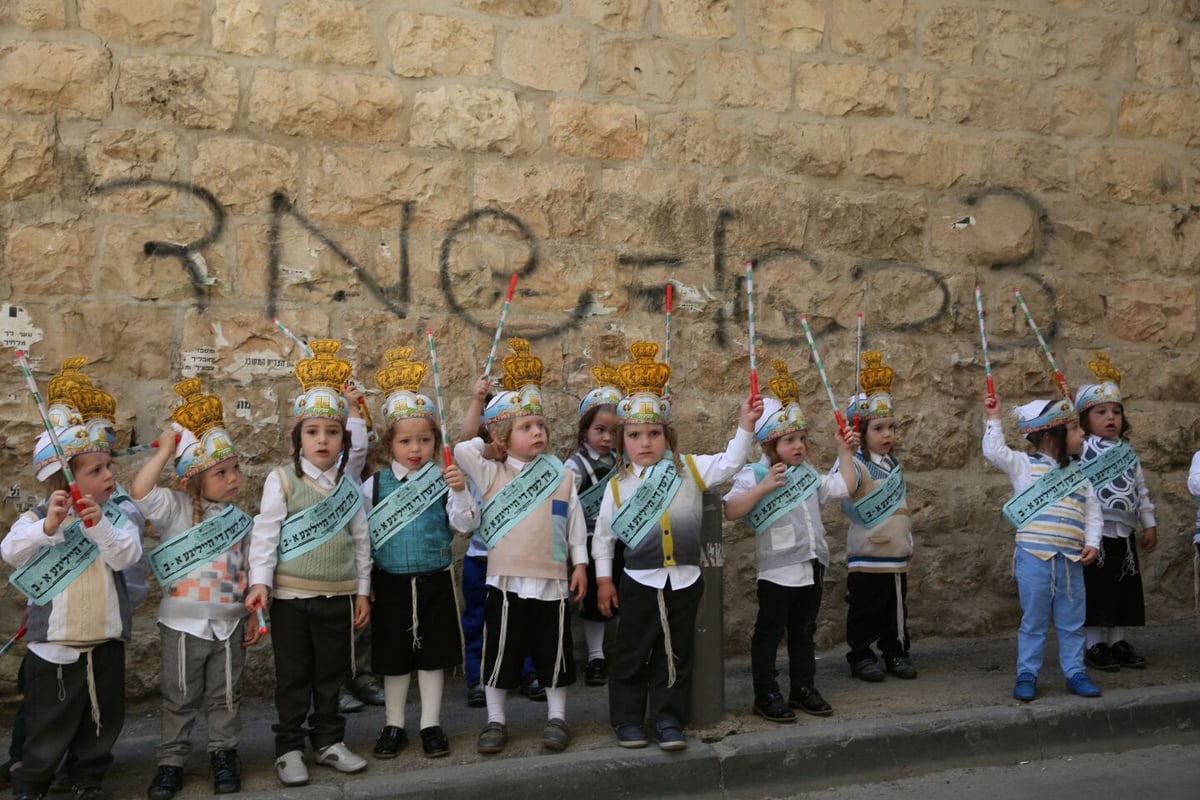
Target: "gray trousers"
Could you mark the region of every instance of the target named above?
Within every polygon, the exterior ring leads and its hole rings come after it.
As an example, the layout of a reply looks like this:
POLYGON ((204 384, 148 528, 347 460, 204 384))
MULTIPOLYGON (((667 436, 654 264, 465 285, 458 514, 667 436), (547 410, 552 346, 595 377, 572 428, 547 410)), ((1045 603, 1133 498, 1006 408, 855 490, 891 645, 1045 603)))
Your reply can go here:
POLYGON ((161 686, 161 742, 156 749, 158 765, 183 767, 192 751, 191 732, 199 713, 205 709, 208 738, 207 751, 237 749, 243 727, 239 713, 241 676, 245 660, 245 649, 242 644, 245 622, 244 618, 228 639, 228 657, 226 641, 203 639, 159 625, 162 647, 161 686))

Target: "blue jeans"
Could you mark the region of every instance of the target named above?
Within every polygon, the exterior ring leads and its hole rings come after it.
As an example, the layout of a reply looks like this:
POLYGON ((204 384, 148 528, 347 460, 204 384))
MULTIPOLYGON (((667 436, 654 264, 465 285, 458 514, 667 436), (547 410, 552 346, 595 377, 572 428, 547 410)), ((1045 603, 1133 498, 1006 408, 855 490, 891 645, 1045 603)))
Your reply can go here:
POLYGON ((1017 546, 1014 567, 1023 614, 1018 636, 1017 674, 1029 673, 1037 677, 1041 667, 1051 615, 1057 631, 1060 667, 1067 678, 1084 671, 1084 636, 1082 629, 1086 615, 1085 591, 1082 565, 1057 555, 1045 562, 1017 546))

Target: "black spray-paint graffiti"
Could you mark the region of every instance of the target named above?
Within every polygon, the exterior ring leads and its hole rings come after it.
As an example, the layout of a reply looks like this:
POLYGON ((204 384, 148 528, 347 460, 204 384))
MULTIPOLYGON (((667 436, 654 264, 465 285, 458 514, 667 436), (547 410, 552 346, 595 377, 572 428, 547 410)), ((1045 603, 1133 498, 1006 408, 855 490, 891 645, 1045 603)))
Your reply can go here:
MULTIPOLYGON (((415 203, 407 202, 402 205, 399 223, 400 250, 394 282, 386 286, 370 274, 342 245, 301 212, 287 196, 277 191, 271 196, 268 244, 266 315, 276 317, 280 300, 283 251, 281 238, 285 222, 294 223, 325 245, 348 269, 364 290, 400 319, 409 317, 411 300, 411 272, 409 236, 415 203)), ((183 244, 149 240, 142 248, 148 257, 173 259, 183 267, 198 306, 207 306, 209 280, 200 254, 223 236, 227 216, 218 198, 205 188, 191 183, 146 178, 117 180, 97 185, 93 191, 97 196, 146 187, 165 188, 193 196, 204 206, 212 220, 203 236, 183 244)), ((439 286, 447 310, 479 332, 491 333, 495 323, 494 315, 479 316, 459 300, 451 275, 457 243, 480 221, 509 228, 527 252, 516 273, 525 280, 539 269, 539 240, 519 217, 503 210, 489 207, 470 211, 452 224, 441 241, 438 258, 439 286)), ((745 324, 744 274, 732 278, 726 251, 727 231, 736 218, 735 210, 722 208, 715 215, 711 239, 711 278, 716 300, 711 303, 715 343, 724 349, 730 345, 729 326, 745 324)), ((852 280, 862 280, 882 270, 915 273, 933 282, 941 302, 923 317, 890 322, 884 327, 893 331, 918 330, 940 321, 951 311, 951 295, 945 276, 933 268, 914 263, 865 259, 856 263, 849 272, 852 280)), ((687 263, 684 255, 662 253, 651 255, 620 254, 617 263, 634 268, 644 281, 627 287, 631 305, 651 311, 662 308, 667 277, 652 283, 648 280, 651 272, 674 271, 687 263)), ((990 264, 991 269, 1011 268, 1035 262, 1043 254, 1052 228, 1045 207, 1029 193, 1006 187, 987 187, 962 198, 969 207, 994 194, 1009 197, 1027 206, 1036 221, 1035 239, 1030 251, 1010 260, 990 264)), ((747 256, 756 263, 756 274, 803 263, 815 276, 825 268, 818 259, 800 248, 771 248, 747 256)), ((531 340, 547 339, 582 325, 594 300, 589 292, 582 291, 565 318, 528 334, 531 340)), ((784 332, 761 332, 762 342, 780 345, 803 344, 798 315, 804 312, 785 303, 778 310, 784 332)), ((1054 288, 1038 275, 1022 274, 1040 288, 1050 308, 1054 308, 1054 288)), ((492 300, 498 299, 509 274, 492 273, 492 300)), ((841 329, 832 320, 817 335, 828 335, 841 329)), ((1046 323, 1044 332, 1053 337, 1057 323, 1052 319, 1046 323)), ((338 290, 329 299, 343 302, 347 293, 338 290)))

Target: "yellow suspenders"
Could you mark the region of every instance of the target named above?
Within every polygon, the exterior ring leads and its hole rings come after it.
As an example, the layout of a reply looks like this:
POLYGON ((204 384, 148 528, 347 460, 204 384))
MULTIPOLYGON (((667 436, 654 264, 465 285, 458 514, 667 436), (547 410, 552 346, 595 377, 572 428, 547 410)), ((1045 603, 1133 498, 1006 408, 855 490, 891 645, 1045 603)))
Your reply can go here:
MULTIPOLYGON (((660 526, 662 534, 663 567, 675 566, 674 550, 671 521, 668 508, 660 518, 660 526)), ((691 454, 685 454, 684 459, 701 493, 705 491, 706 487, 691 454)), ((611 480, 611 486, 613 491, 614 505, 619 508, 621 504, 617 477, 615 475, 611 480)))

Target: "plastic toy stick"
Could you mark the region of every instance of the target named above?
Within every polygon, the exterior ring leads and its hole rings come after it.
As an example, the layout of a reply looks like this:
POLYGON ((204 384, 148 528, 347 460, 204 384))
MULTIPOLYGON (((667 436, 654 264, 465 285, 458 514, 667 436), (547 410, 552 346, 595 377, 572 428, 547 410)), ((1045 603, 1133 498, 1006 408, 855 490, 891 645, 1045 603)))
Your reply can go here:
POLYGON ((857 331, 855 361, 855 372, 854 385, 853 389, 855 398, 855 410, 852 416, 852 423, 854 430, 858 430, 860 423, 859 403, 858 398, 860 391, 861 367, 861 358, 863 331, 863 311, 857 312, 857 331))
POLYGON ((0 647, 0 656, 2 656, 15 646, 18 641, 23 638, 27 631, 27 626, 23 623, 15 634, 0 647))
POLYGON ((846 430, 846 421, 838 406, 825 370, 814 341, 806 315, 801 315, 800 319, 804 330, 809 347, 823 383, 836 420, 840 430, 846 430))
POLYGON ((754 306, 753 299, 753 261, 745 262, 746 276, 747 306, 749 337, 749 353, 751 398, 757 398, 759 394, 756 355, 756 341, 754 306))
POLYGON ((426 330, 431 361, 431 365, 434 379, 435 393, 438 411, 439 421, 444 451, 444 462, 448 467, 452 462, 452 451, 449 443, 445 412, 445 407, 441 385, 433 332, 431 328, 426 330))
POLYGON ((265 635, 269 632, 261 602, 255 609, 260 635, 265 635))
MULTIPOLYGON (((671 328, 672 302, 673 292, 673 283, 667 282, 665 292, 665 333, 664 362, 668 367, 670 366, 671 328)), ((669 399, 670 395, 668 377, 668 382, 664 385, 663 396, 669 399)))
POLYGON ((983 304, 980 287, 978 285, 975 289, 975 301, 980 332, 986 379, 987 393, 989 398, 995 398, 994 382, 990 366, 990 361, 988 351, 983 304))
POLYGON ((501 339, 506 317, 508 312, 518 279, 518 274, 514 272, 511 277, 505 298, 501 310, 495 334, 487 360, 485 364, 484 377, 490 380, 492 368, 499 343, 501 339))
POLYGON ((1072 395, 1069 387, 1062 372, 1059 368, 1054 357, 1033 318, 1019 290, 1014 287, 1013 292, 1025 316, 1027 323, 1035 335, 1066 399, 1071 399, 1072 395))
MULTIPOLYGON (((112 457, 116 458, 143 452, 160 447, 160 441, 156 439, 150 442, 137 445, 118 450, 112 452, 112 457)), ((177 444, 180 439, 180 435, 176 433, 174 443, 177 444)))

